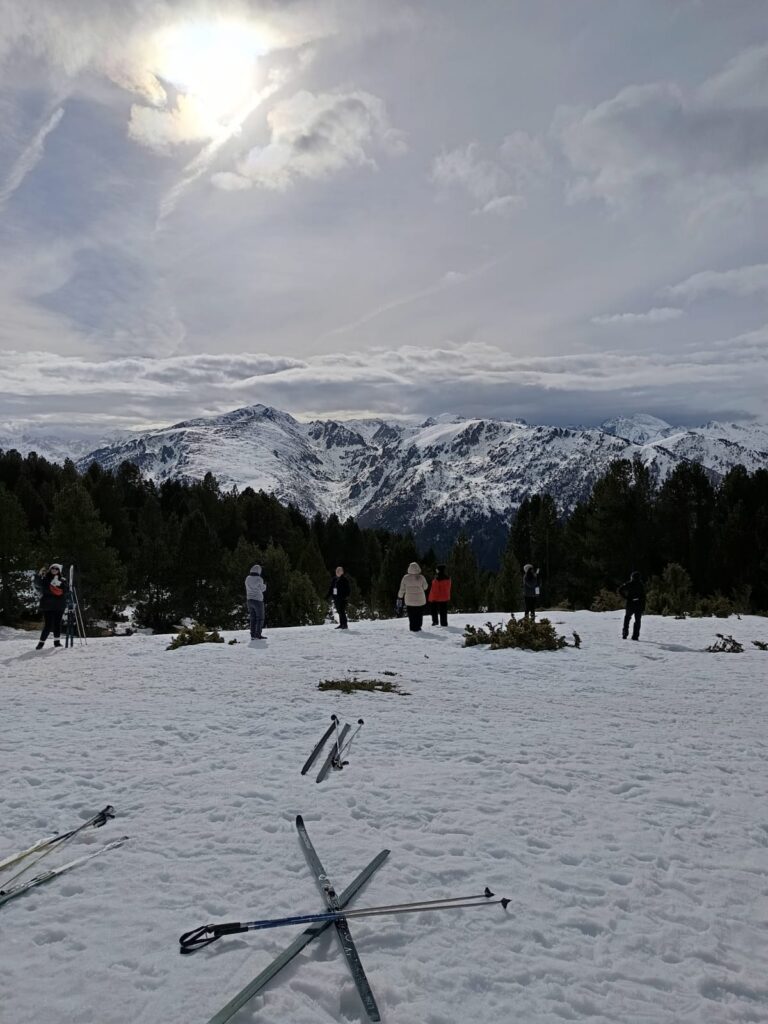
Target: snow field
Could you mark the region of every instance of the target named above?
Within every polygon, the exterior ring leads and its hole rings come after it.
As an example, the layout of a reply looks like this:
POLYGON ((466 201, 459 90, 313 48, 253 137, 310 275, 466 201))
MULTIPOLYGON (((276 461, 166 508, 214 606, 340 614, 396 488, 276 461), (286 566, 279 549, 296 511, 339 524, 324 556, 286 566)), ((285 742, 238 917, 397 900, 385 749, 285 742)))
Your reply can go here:
MULTIPOLYGON (((301 812, 326 870, 340 891, 382 847, 393 851, 353 906, 492 890, 513 900, 506 915, 499 907, 351 921, 351 930, 386 1024, 610 1022, 758 1022, 768 1020, 768 786, 766 724, 768 656, 750 644, 768 638, 768 619, 675 621, 647 616, 640 644, 620 640, 620 614, 554 613, 551 617, 565 634, 578 630, 584 648, 543 654, 461 647, 461 626, 502 616, 451 616, 451 627, 409 635, 406 622, 352 623, 348 634, 325 627, 267 631, 267 643, 251 649, 243 632, 238 643, 165 651, 169 638, 137 636, 97 641, 73 650, 33 652, 34 636, 6 632, 0 650, 3 728, 0 734, 0 858, 113 803, 119 817, 43 863, 52 865, 127 833, 131 842, 0 909, 3 931, 0 1012, 1 1024, 202 1024, 288 944, 301 928, 228 937, 189 958, 177 955, 178 934, 202 923, 322 910, 322 900, 299 845, 293 818, 301 812), (344 770, 320 785, 298 770, 334 712, 347 722, 366 719, 344 770), (385 670, 410 696, 319 692, 318 680, 349 675, 380 679, 385 670), (731 632, 746 645, 741 656, 704 654, 716 631, 731 632)), ((331 928, 235 1017, 235 1024, 317 1024, 364 1021, 364 1012, 331 928)))

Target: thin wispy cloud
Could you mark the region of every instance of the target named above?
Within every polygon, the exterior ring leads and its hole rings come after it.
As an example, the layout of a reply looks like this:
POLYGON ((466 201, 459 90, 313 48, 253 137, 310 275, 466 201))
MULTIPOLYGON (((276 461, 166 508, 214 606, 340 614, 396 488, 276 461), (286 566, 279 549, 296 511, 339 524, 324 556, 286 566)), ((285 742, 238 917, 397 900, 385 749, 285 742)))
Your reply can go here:
POLYGON ((666 293, 669 297, 688 302, 695 301, 708 295, 723 294, 738 296, 749 296, 768 293, 768 263, 764 263, 731 269, 726 271, 704 271, 693 275, 678 284, 667 288, 666 293))
POLYGON ((0 210, 22 184, 26 178, 43 157, 45 142, 48 135, 55 130, 64 115, 64 107, 59 107, 49 116, 17 158, 5 179, 0 185, 0 210))
POLYGON ((647 311, 638 313, 630 312, 598 315, 592 318, 593 323, 606 326, 615 325, 633 326, 647 324, 661 324, 678 319, 684 315, 684 311, 678 308, 670 307, 655 307, 647 311))

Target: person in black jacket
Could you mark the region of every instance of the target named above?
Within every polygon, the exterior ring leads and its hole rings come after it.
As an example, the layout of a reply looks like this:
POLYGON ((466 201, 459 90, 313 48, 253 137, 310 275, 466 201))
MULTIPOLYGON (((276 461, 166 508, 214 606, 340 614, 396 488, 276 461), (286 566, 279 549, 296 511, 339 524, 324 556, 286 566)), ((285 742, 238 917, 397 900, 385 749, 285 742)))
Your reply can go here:
POLYGON ((535 622, 536 609, 539 592, 539 571, 529 564, 524 565, 523 585, 524 607, 524 620, 530 618, 532 622, 535 622))
POLYGON ((332 600, 339 618, 339 624, 334 628, 347 630, 348 624, 346 611, 348 598, 350 593, 350 586, 349 581, 345 575, 343 567, 340 566, 335 569, 335 575, 332 577, 327 597, 332 600))
POLYGON ((645 609, 646 593, 644 584, 639 571, 633 571, 629 580, 619 588, 619 593, 626 599, 626 606, 622 637, 627 640, 631 620, 634 618, 632 640, 638 641, 640 632, 642 615, 645 609))
POLYGON ((54 639, 54 647, 61 647, 60 635, 62 620, 66 606, 69 587, 63 576, 63 566, 59 563, 52 563, 47 570, 43 568, 35 579, 35 586, 40 596, 40 608, 44 617, 44 624, 36 650, 42 649, 49 634, 53 631, 54 639))

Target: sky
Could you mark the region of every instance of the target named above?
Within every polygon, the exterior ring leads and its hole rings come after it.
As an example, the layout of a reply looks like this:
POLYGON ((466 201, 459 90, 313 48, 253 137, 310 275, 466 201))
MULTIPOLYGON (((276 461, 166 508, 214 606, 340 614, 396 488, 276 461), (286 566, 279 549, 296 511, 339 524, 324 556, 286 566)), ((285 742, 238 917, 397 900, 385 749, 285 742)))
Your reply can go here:
POLYGON ((262 402, 305 417, 463 415, 589 425, 643 411, 676 424, 768 418, 768 17, 762 0, 285 0, 0 0, 0 427, 102 432, 149 427, 262 402))

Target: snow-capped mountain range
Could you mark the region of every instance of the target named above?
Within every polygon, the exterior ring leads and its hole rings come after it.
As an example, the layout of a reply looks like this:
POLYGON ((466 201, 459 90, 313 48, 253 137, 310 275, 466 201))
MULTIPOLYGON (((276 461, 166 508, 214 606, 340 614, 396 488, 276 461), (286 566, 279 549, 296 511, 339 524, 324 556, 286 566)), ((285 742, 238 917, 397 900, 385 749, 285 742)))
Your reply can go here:
MULTIPOLYGON (((530 425, 524 422, 442 416, 414 424, 380 419, 299 421, 287 413, 260 404, 212 417, 193 419, 164 428, 115 438, 87 452, 73 442, 69 452, 81 470, 94 462, 111 469, 126 460, 134 463, 155 482, 178 477, 200 479, 210 470, 224 487, 263 489, 308 515, 336 513, 342 520, 351 515, 363 525, 413 531, 420 543, 444 548, 463 527, 471 531, 481 550, 496 550, 514 512, 526 496, 546 490, 565 511, 585 497, 613 459, 639 457, 661 481, 680 461, 699 461, 716 480, 738 463, 750 471, 768 467, 768 425, 711 423, 695 428, 676 428, 655 417, 644 415, 614 419, 594 428, 570 428, 530 425)), ((50 454, 40 438, 0 437, 0 447, 31 448, 60 460, 65 442, 59 441, 50 454)))

